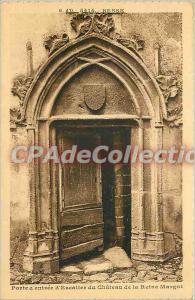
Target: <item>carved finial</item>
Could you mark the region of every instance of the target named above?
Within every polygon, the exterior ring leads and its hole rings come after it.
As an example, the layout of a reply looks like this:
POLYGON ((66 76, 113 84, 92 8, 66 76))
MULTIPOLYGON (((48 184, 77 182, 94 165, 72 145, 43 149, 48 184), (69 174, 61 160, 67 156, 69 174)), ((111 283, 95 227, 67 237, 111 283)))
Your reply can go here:
POLYGON ((120 36, 120 34, 117 34, 116 36, 116 40, 121 44, 129 49, 133 49, 137 51, 145 49, 144 48, 145 43, 144 41, 140 36, 135 34, 128 38, 123 38, 125 37, 120 36))
POLYGON ((159 43, 156 43, 154 44, 155 54, 154 60, 155 64, 155 74, 157 77, 160 73, 160 47, 159 43))
POLYGON ((32 49, 32 45, 30 41, 29 40, 26 44, 27 58, 27 77, 32 77, 33 75, 33 56, 32 49))
POLYGON ((45 37, 44 42, 45 49, 48 51, 49 55, 60 48, 67 44, 69 42, 69 38, 67 34, 65 32, 62 34, 56 34, 50 35, 45 37))
POLYGON ((169 102, 172 98, 172 100, 176 99, 179 90, 178 85, 178 81, 175 76, 171 75, 160 75, 156 77, 156 79, 163 94, 167 110, 167 116, 165 119, 168 123, 170 127, 179 127, 182 123, 182 114, 183 108, 182 104, 178 104, 176 101, 176 105, 173 106, 175 107, 169 107, 169 102))
POLYGON ((155 43, 154 45, 154 49, 160 49, 160 44, 159 43, 155 43))
POLYGON ((156 79, 159 85, 160 89, 161 89, 165 99, 165 103, 167 103, 170 98, 175 98, 178 93, 178 81, 175 76, 171 75, 160 75, 156 77, 156 79))
POLYGON ((26 49, 28 50, 32 50, 32 44, 29 40, 26 44, 26 49))
POLYGON ((19 101, 18 101, 17 105, 10 108, 10 120, 12 125, 14 124, 18 124, 22 125, 24 120, 23 121, 22 114, 23 116, 24 101, 26 94, 30 86, 33 79, 32 77, 28 77, 25 75, 19 75, 15 77, 13 81, 13 85, 11 91, 13 95, 18 97, 19 101))

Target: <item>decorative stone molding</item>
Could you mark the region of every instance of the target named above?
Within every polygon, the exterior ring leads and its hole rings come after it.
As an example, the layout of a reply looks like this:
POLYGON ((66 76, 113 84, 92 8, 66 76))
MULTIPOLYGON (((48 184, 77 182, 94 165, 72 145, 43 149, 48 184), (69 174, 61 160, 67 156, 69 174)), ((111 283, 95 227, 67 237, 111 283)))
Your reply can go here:
POLYGON ((179 105, 172 109, 167 108, 167 113, 168 117, 167 115, 166 121, 170 122, 169 123, 169 126, 172 127, 179 127, 182 123, 182 116, 183 108, 182 104, 179 104, 179 105))
POLYGON ((169 98, 173 98, 178 94, 177 79, 174 77, 170 75, 158 75, 156 78, 157 82, 159 83, 159 87, 160 87, 163 93, 165 101, 165 103, 167 103, 169 98))
POLYGON ((11 91, 14 96, 18 96, 18 97, 20 100, 20 104, 22 105, 26 94, 31 84, 33 78, 31 77, 27 77, 24 75, 18 75, 13 81, 13 86, 11 90, 11 91))
POLYGON ((182 112, 183 108, 182 104, 180 104, 173 108, 169 108, 169 101, 177 96, 179 90, 178 86, 178 82, 176 78, 174 76, 168 75, 158 75, 156 78, 157 81, 162 92, 164 96, 165 102, 167 109, 167 117, 165 120, 170 123, 169 124, 170 127, 179 127, 182 123, 182 112))
POLYGON ((77 37, 92 33, 93 32, 99 34, 103 34, 103 35, 111 38, 114 32, 115 27, 112 15, 108 14, 77 14, 75 15, 74 15, 71 21, 71 25, 72 27, 78 35, 77 37))
POLYGON ((129 38, 122 37, 119 33, 115 32, 115 26, 114 21, 111 14, 78 14, 74 16, 73 17, 71 23, 72 28, 74 29, 77 34, 77 37, 83 36, 92 33, 96 33, 110 38, 117 41, 118 42, 129 49, 133 49, 137 51, 142 50, 144 47, 144 41, 139 35, 135 35, 135 34, 129 38))
MULTIPOLYGON (((93 33, 100 34, 98 35, 103 35, 118 42, 129 49, 132 49, 138 51, 144 49, 144 42, 139 35, 135 34, 129 38, 122 37, 120 34, 115 32, 115 25, 111 14, 77 14, 72 17, 71 24, 72 27, 77 34, 77 38, 83 36, 93 33)), ((44 41, 44 46, 49 53, 49 55, 69 42, 68 34, 64 33, 60 35, 54 34, 46 37, 44 41)))
POLYGON ((49 53, 49 55, 53 53, 53 52, 57 50, 69 42, 69 38, 67 34, 65 33, 61 34, 63 35, 54 34, 54 35, 47 36, 44 41, 44 46, 49 53))
POLYGON ((20 107, 14 107, 10 108, 10 127, 12 128, 16 127, 17 122, 19 122, 21 118, 21 111, 20 107))
POLYGON ((24 100, 27 92, 30 86, 33 79, 32 77, 28 77, 24 75, 18 75, 13 81, 13 85, 11 91, 11 93, 15 96, 17 96, 19 100, 18 105, 14 106, 10 108, 10 122, 12 126, 17 123, 22 125, 24 123, 20 123, 25 120, 21 120, 23 113, 24 100))
POLYGON ((144 40, 138 35, 134 35, 130 37, 132 38, 125 38, 121 36, 118 33, 116 36, 116 40, 121 44, 129 49, 133 49, 132 48, 137 51, 145 49, 144 48, 145 43, 144 40))

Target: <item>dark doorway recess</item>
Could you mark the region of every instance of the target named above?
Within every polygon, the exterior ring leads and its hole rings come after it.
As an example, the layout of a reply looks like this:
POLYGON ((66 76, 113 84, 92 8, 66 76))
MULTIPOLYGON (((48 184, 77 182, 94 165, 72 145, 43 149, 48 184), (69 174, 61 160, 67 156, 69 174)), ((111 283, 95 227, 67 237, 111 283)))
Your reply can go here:
MULTIPOLYGON (((60 236, 60 251, 62 260, 66 260, 82 254, 82 256, 92 251, 101 251, 117 245, 122 246, 130 257, 131 253, 131 180, 130 163, 125 164, 121 163, 113 164, 106 161, 103 165, 91 162, 86 164, 75 162, 72 164, 61 164, 59 168, 59 198, 60 218, 59 222, 60 236)), ((84 149, 93 150, 96 146, 105 145, 109 147, 109 151, 116 149, 125 152, 126 146, 130 144, 130 128, 102 127, 95 128, 87 127, 76 128, 59 126, 57 129, 57 138, 58 146, 63 150, 71 149, 72 145, 77 145, 79 150, 84 149)), ((105 158, 106 152, 102 151, 100 156, 105 158)))
MULTIPOLYGON (((131 191, 130 164, 121 164, 116 167, 114 164, 107 163, 102 165, 101 172, 102 170, 102 193, 103 205, 104 227, 104 248, 106 249, 116 245, 119 245, 123 247, 129 256, 131 253, 131 191), (121 221, 119 225, 125 228, 121 228, 122 234, 118 236, 117 231, 117 217, 121 221), (121 198, 121 208, 117 209, 117 199, 119 197, 121 198), (118 194, 118 190, 117 185, 119 185, 120 195, 118 194)), ((102 133, 102 144, 108 145, 112 149, 120 149, 124 153, 127 145, 131 144, 130 143, 130 129, 104 129, 102 133)))

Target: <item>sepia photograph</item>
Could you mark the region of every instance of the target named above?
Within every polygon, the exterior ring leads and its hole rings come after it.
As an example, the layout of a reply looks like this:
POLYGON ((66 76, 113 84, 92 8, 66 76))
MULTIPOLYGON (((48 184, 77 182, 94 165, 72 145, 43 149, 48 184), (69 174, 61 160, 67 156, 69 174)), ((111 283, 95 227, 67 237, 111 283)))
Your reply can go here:
MULTIPOLYGON (((8 253, 9 283, 12 299, 23 289, 54 289, 67 290, 71 284, 71 290, 89 289, 88 299, 101 299, 92 291, 108 293, 111 289, 119 299, 138 299, 133 290, 145 290, 145 298, 155 298, 154 290, 160 293, 157 298, 177 299, 185 285, 184 266, 185 250, 190 261, 185 265, 190 275, 192 270, 191 259, 191 243, 186 248, 188 236, 184 234, 184 218, 191 222, 192 210, 186 208, 184 203, 192 204, 192 170, 194 162, 194 151, 190 136, 193 128, 186 125, 193 122, 192 115, 193 108, 190 94, 186 98, 185 80, 188 68, 184 68, 185 58, 190 58, 185 51, 186 21, 187 12, 182 12, 185 2, 177 10, 177 5, 161 9, 152 2, 154 9, 127 9, 128 3, 96 4, 95 0, 91 5, 52 2, 52 11, 46 3, 38 9, 34 9, 37 4, 18 3, 15 8, 2 6, 10 16, 4 23, 8 33, 7 72, 8 99, 3 98, 3 102, 7 101, 8 121, 4 133, 7 137, 9 162, 6 169, 9 175, 4 179, 9 181, 9 207, 7 219, 9 226, 7 234, 9 241, 8 253), (184 181, 189 178, 188 197, 183 197, 186 190, 184 181), (118 289, 126 290, 126 296, 117 293, 118 289), (184 113, 186 108, 189 112, 186 124, 184 113), (24 5, 24 10, 19 9, 24 5)), ((191 277, 187 279, 189 289, 185 299, 190 299, 191 277)), ((63 299, 73 298, 63 292, 63 299)), ((186 8, 192 11, 192 6, 187 2, 186 8)), ((187 228, 192 234, 192 222, 187 228)), ((74 300, 81 294, 78 290, 74 300)))

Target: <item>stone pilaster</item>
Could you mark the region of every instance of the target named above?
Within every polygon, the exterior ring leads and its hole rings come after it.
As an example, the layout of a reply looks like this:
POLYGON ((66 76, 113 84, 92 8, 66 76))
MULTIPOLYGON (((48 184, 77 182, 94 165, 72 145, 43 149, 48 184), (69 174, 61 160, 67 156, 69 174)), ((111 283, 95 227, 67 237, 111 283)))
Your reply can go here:
MULTIPOLYGON (((29 166, 30 174, 30 210, 29 233, 28 245, 24 254, 23 266, 24 270, 29 271, 33 273, 53 273, 59 271, 59 242, 57 226, 57 216, 52 216, 52 218, 44 229, 41 224, 42 222, 40 212, 41 205, 40 200, 40 196, 38 188, 39 184, 39 164, 38 159, 35 158, 29 166)), ((36 144, 37 138, 35 128, 28 127, 29 144, 32 145, 36 144)), ((57 203, 56 198, 56 190, 54 187, 52 188, 53 194, 49 193, 53 213, 57 213, 57 209, 56 207, 57 203)), ((51 168, 51 177, 54 178, 57 170, 51 168)), ((45 175, 50 177, 50 171, 45 175)), ((48 213, 50 218, 50 210, 46 213, 48 213)))

